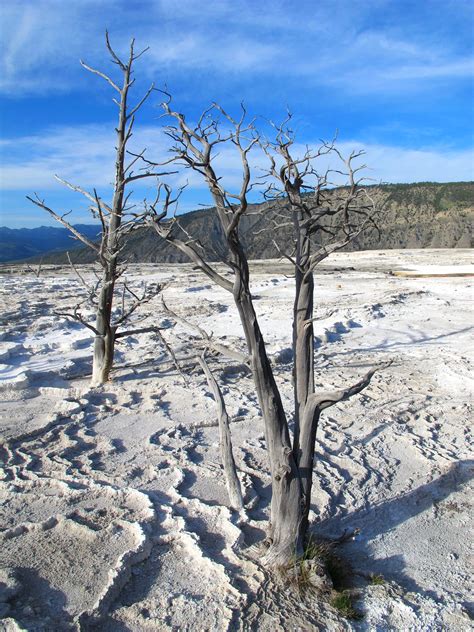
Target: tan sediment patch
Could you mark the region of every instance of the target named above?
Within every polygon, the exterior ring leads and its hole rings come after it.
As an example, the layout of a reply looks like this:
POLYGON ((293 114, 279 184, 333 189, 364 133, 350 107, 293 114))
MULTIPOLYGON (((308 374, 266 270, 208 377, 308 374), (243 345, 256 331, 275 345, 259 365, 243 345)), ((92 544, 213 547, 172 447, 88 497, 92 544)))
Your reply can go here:
POLYGON ((389 272, 393 276, 407 278, 439 278, 462 277, 474 277, 474 273, 470 272, 436 273, 423 273, 408 271, 398 270, 389 272))

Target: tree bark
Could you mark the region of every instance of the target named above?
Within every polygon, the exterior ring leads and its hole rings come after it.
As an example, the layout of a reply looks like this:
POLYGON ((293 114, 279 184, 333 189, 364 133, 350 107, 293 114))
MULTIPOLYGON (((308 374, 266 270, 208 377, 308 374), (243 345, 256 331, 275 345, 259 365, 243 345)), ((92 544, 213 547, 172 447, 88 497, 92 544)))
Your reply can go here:
MULTIPOLYGON (((328 183, 327 176, 320 177, 312 167, 313 158, 333 151, 333 145, 324 144, 315 155, 308 149, 301 160, 291 158, 290 148, 293 143, 292 132, 283 125, 277 128, 277 141, 274 151, 283 157, 283 166, 279 168, 268 143, 260 143, 271 162, 270 174, 280 181, 289 200, 295 226, 297 246, 295 260, 288 256, 295 264, 296 287, 293 328, 295 425, 292 446, 288 423, 267 353, 250 292, 248 261, 239 236, 239 221, 248 209, 248 194, 252 187, 247 153, 260 138, 254 132, 253 123, 242 129, 246 112, 243 106, 240 122, 228 116, 219 105, 213 105, 234 127, 229 135, 220 133, 217 120, 209 121, 209 111, 204 112, 196 127, 188 126, 184 116, 168 107, 172 98, 168 94, 168 101, 163 104, 165 111, 177 121, 176 127, 170 126, 167 133, 176 143, 173 149, 177 159, 203 176, 210 190, 229 250, 228 264, 234 272, 233 284, 216 273, 198 254, 191 238, 184 243, 171 234, 173 223, 159 227, 160 221, 167 216, 171 201, 168 189, 164 209, 159 213, 152 207, 158 232, 186 254, 213 280, 226 289, 231 289, 244 332, 249 355, 249 362, 263 419, 272 483, 271 513, 269 534, 270 546, 263 560, 270 566, 286 565, 301 555, 308 524, 316 430, 321 410, 358 392, 369 383, 371 377, 346 390, 317 398, 314 392, 313 267, 331 252, 344 246, 360 231, 351 219, 351 212, 367 217, 368 211, 350 207, 357 196, 357 183, 350 162, 362 154, 353 152, 346 162, 351 184, 345 200, 338 201, 335 208, 328 207, 319 194, 328 183), (231 193, 223 187, 213 168, 212 151, 218 144, 230 142, 241 152, 242 178, 240 191, 231 193), (316 232, 329 232, 334 238, 339 230, 343 238, 313 253, 311 238, 316 232), (307 187, 302 180, 312 176, 316 178, 315 199, 306 198, 307 187), (336 215, 342 218, 334 233, 323 225, 321 220, 336 215)), ((270 185, 267 192, 271 195, 273 189, 270 185)))
POLYGON ((111 327, 111 316, 114 285, 113 279, 109 277, 108 273, 104 273, 102 285, 98 298, 97 310, 95 328, 97 332, 95 337, 94 344, 92 376, 91 385, 96 386, 102 385, 108 381, 113 364, 115 341, 115 328, 111 327))
POLYGON ((298 467, 301 479, 303 508, 301 529, 303 537, 305 537, 309 526, 308 518, 311 502, 311 496, 316 436, 320 414, 320 408, 312 406, 310 398, 305 407, 301 421, 301 434, 300 436, 301 448, 299 452, 298 467))
MULTIPOLYGON (((301 425, 304 419, 304 411, 309 395, 314 392, 314 335, 313 322, 314 278, 309 263, 309 259, 311 252, 311 245, 309 237, 303 225, 304 218, 301 209, 295 204, 293 208, 293 218, 296 236, 295 273, 295 295, 293 313, 293 353, 294 357, 293 370, 294 398, 294 430, 293 449, 297 466, 300 459, 300 439, 301 425)), ((293 197, 290 193, 290 203, 293 197)))
POLYGON ((98 333, 95 338, 93 359, 92 378, 92 386, 102 385, 109 380, 114 358, 115 338, 116 328, 111 326, 112 308, 117 272, 117 259, 119 244, 119 231, 123 214, 123 204, 125 185, 125 155, 127 139, 126 127, 127 123, 127 101, 130 84, 131 62, 124 68, 123 77, 123 86, 120 93, 120 103, 118 124, 116 130, 117 137, 115 171, 114 192, 108 226, 106 232, 102 237, 105 248, 101 247, 101 261, 104 271, 102 286, 99 294, 96 321, 96 329, 98 333))
POLYGON ((314 277, 310 262, 311 248, 310 235, 305 223, 299 180, 297 178, 294 187, 288 182, 288 195, 293 214, 296 238, 295 269, 295 292, 293 322, 293 344, 294 360, 293 369, 295 422, 294 427, 293 452, 301 482, 302 504, 302 516, 300 528, 301 538, 305 539, 308 527, 308 517, 310 505, 313 470, 313 463, 317 423, 309 413, 308 403, 315 390, 314 379, 314 339, 313 316, 314 292, 314 277))
MULTIPOLYGON (((265 557, 266 563, 273 566, 285 566, 303 552, 303 543, 300 530, 302 517, 301 486, 299 474, 293 455, 286 416, 267 353, 263 336, 261 332, 251 296, 250 287, 248 262, 235 227, 228 236, 228 242, 233 256, 234 280, 233 295, 245 336, 249 354, 250 365, 264 422, 266 445, 268 452, 272 483, 271 513, 269 535, 270 547, 265 557)), ((223 209, 217 205, 225 228, 227 218, 223 209)))
POLYGON ((220 438, 220 446, 221 458, 224 469, 224 473, 231 506, 239 512, 243 507, 243 500, 240 482, 238 478, 233 453, 232 443, 229 420, 221 390, 207 363, 203 358, 199 357, 198 361, 206 377, 208 385, 212 392, 215 400, 218 411, 218 418, 220 438))

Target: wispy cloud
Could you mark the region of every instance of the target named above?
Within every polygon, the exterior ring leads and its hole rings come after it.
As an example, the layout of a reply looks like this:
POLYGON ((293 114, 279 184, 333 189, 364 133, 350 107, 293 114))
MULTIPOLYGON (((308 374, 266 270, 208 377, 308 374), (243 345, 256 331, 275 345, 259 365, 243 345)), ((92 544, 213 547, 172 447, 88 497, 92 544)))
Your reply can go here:
MULTIPOLYGON (((7 94, 19 94, 52 91, 69 91, 73 87, 75 72, 70 70, 71 65, 78 63, 79 57, 89 50, 95 58, 101 44, 97 37, 98 26, 93 19, 97 16, 93 0, 84 0, 79 3, 75 2, 65 3, 58 0, 38 0, 34 3, 27 0, 17 0, 16 2, 2 3, 0 10, 4 51, 1 62, 0 89, 7 94)), ((112 3, 108 0, 104 0, 103 7, 106 12, 112 3)))
MULTIPOLYGON (((115 144, 114 123, 108 125, 87 125, 72 127, 50 128, 40 135, 19 137, 4 139, 0 145, 3 166, 0 176, 0 186, 1 190, 42 191, 57 190, 59 186, 54 175, 84 187, 103 189, 110 188, 114 176, 115 144)), ((163 140, 162 130, 157 127, 143 127, 135 133, 129 145, 131 151, 138 152, 146 148, 150 159, 162 162, 168 158, 163 140)), ((144 184, 139 181, 138 188, 143 188, 144 184)))
MULTIPOLYGON (((5 139, 1 146, 4 164, 0 186, 1 191, 21 193, 21 197, 36 191, 47 199, 51 194, 69 209, 75 200, 74 194, 63 189, 53 177, 55 173, 73 183, 89 189, 95 188, 109 194, 114 167, 113 124, 108 127, 92 125, 76 127, 52 128, 45 135, 5 139)), ((443 147, 414 149, 363 142, 355 139, 341 141, 338 146, 344 155, 355 149, 364 149, 366 153, 364 160, 369 167, 365 175, 377 182, 452 181, 472 179, 472 150, 457 151, 443 147)), ((205 184, 200 176, 188 170, 181 169, 179 173, 164 178, 175 187, 189 185, 183 200, 186 211, 195 208, 197 204, 211 202, 207 197, 205 184)), ((132 149, 137 150, 147 147, 151 159, 162 161, 169 157, 167 140, 161 128, 148 126, 137 131, 132 149)), ((226 187, 233 188, 240 184, 239 154, 231 148, 226 148, 218 154, 216 165, 226 187)), ((251 157, 255 176, 260 177, 266 167, 266 159, 256 150, 251 157)), ((153 196, 156 184, 154 180, 136 187, 136 199, 153 196)), ((295 150, 303 153, 305 144, 316 146, 311 139, 301 139, 295 150)), ((326 164, 323 159, 319 169, 340 167, 334 161, 326 164)))
MULTIPOLYGON (((79 88, 76 84, 79 74, 78 58, 83 56, 92 62, 103 63, 103 32, 108 26, 119 50, 124 50, 132 34, 142 44, 152 48, 142 70, 151 75, 188 73, 193 70, 210 72, 232 83, 232 77, 245 72, 250 82, 255 75, 282 81, 301 79, 322 85, 337 85, 339 89, 371 92, 382 87, 393 91, 419 88, 419 82, 460 78, 472 75, 472 48, 469 44, 469 28, 459 26, 455 35, 465 43, 460 47, 440 32, 439 23, 453 9, 434 1, 420 4, 418 9, 411 2, 405 20, 401 6, 398 26, 378 22, 385 11, 390 12, 398 4, 391 1, 353 3, 346 0, 303 1, 296 6, 288 1, 252 3, 246 0, 221 0, 216 2, 143 0, 139 7, 124 0, 106 0, 100 3, 90 0, 66 2, 59 0, 19 0, 1 5, 5 43, 0 88, 8 94, 70 90, 79 88), (420 29, 420 20, 426 20, 425 29, 420 29), (437 9, 435 17, 430 10, 430 4, 437 9), (410 12, 414 14, 411 25, 410 12)), ((455 4, 460 10, 464 3, 460 0, 455 4)))
MULTIPOLYGON (((336 127, 340 128, 343 148, 365 147, 373 179, 390 182, 424 180, 472 180, 472 118, 466 97, 473 86, 472 0, 362 0, 301 0, 297 4, 291 0, 179 0, 101 0, 18 0, 0 3, 3 54, 0 60, 0 91, 4 96, 2 107, 9 130, 0 146, 2 157, 1 182, 3 213, 25 208, 24 195, 36 190, 60 206, 74 207, 74 195, 63 190, 53 177, 55 173, 80 185, 109 192, 113 171, 114 122, 102 122, 116 113, 106 108, 110 101, 109 85, 81 69, 79 59, 113 73, 104 44, 104 32, 107 27, 116 51, 125 56, 131 36, 136 37, 138 47, 151 47, 136 67, 136 99, 153 78, 159 86, 168 83, 177 108, 194 118, 214 98, 232 111, 243 98, 250 109, 266 118, 280 118, 287 103, 293 110, 300 129, 299 140, 309 142, 321 135, 331 135, 336 127)), ((137 149, 148 145, 151 156, 159 161, 167 156, 155 106, 160 97, 154 94, 141 114, 133 141, 137 149)), ((174 187, 190 182, 182 207, 188 210, 207 200, 202 181, 188 170, 170 179, 174 187)), ((234 187, 238 179, 235 156, 226 150, 218 158, 224 181, 234 187)), ((152 185, 137 187, 137 198, 152 194, 152 185)), ((255 154, 255 168, 261 167, 260 158, 255 154)))

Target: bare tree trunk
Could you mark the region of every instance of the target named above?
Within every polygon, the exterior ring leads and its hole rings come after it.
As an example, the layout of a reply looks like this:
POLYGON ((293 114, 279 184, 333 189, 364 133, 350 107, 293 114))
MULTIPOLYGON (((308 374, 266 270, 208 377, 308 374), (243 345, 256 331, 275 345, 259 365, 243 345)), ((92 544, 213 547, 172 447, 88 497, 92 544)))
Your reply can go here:
POLYGON ((320 410, 312 408, 309 399, 301 419, 300 443, 301 447, 299 451, 298 466, 301 479, 303 508, 301 530, 304 537, 308 529, 308 519, 311 502, 311 496, 316 436, 320 414, 320 410))
POLYGON ((234 457, 229 423, 229 419, 222 394, 218 384, 207 363, 203 357, 198 357, 198 361, 206 377, 209 387, 213 393, 218 411, 218 418, 220 438, 220 446, 221 458, 224 469, 224 473, 231 506, 239 512, 243 507, 243 500, 240 482, 237 475, 234 457))
POLYGON ((373 204, 369 197, 368 205, 356 204, 359 193, 354 175, 360 168, 353 169, 351 162, 360 155, 353 152, 346 161, 332 144, 324 143, 315 153, 307 149, 302 158, 294 158, 289 151, 294 141, 293 135, 286 125, 291 118, 290 114, 288 120, 277 129, 276 143, 270 148, 270 144, 264 144, 263 148, 270 161, 270 172, 280 184, 288 200, 295 230, 296 246, 294 257, 286 255, 294 263, 295 279, 295 295, 293 313, 293 340, 294 426, 293 452, 301 483, 302 516, 299 528, 300 538, 304 540, 308 527, 308 517, 310 509, 316 434, 321 411, 325 408, 360 391, 369 384, 373 371, 357 384, 342 391, 317 395, 315 391, 314 372, 314 330, 313 326, 314 282, 313 270, 318 263, 332 252, 346 246, 361 230, 353 218, 363 218, 362 226, 369 221, 373 204), (328 183, 328 171, 323 175, 318 175, 312 162, 319 156, 335 152, 346 165, 350 187, 331 203, 324 195, 324 190, 328 183), (333 240, 328 246, 316 249, 311 239, 316 235, 329 234, 333 240), (278 168, 272 150, 283 158, 283 166, 278 168), (333 229, 324 223, 324 219, 337 217, 333 229))
MULTIPOLYGON (((300 528, 301 538, 305 538, 308 526, 308 517, 310 505, 316 426, 308 416, 308 400, 314 393, 314 332, 313 323, 314 277, 310 266, 311 244, 309 235, 304 223, 304 214, 301 204, 300 191, 287 183, 296 236, 295 271, 295 292, 293 322, 293 348, 294 358, 293 371, 294 393, 294 413, 295 417, 293 447, 293 452, 301 480, 302 504, 303 508, 300 528)), ((298 179, 295 187, 299 187, 298 179)))
POLYGON ((234 268, 235 272, 233 293, 246 339, 253 378, 264 421, 266 445, 268 451, 272 483, 272 493, 270 527, 269 532, 270 547, 265 557, 267 563, 276 566, 286 565, 303 551, 303 543, 300 532, 302 514, 300 477, 293 455, 286 416, 275 380, 251 297, 249 282, 249 271, 247 258, 236 234, 229 238, 229 244, 234 255, 234 268))
MULTIPOLYGON (((272 566, 286 565, 302 554, 308 524, 316 430, 320 413, 323 409, 357 393, 369 384, 373 371, 363 381, 347 389, 324 394, 317 398, 314 392, 313 273, 315 265, 331 253, 347 244, 359 231, 350 216, 368 217, 368 207, 353 206, 357 196, 357 185, 350 162, 360 154, 353 153, 346 162, 351 184, 346 197, 331 207, 319 196, 327 181, 327 177, 320 177, 314 172, 311 162, 315 155, 308 149, 302 160, 294 160, 288 151, 293 142, 291 132, 280 126, 276 145, 261 144, 271 163, 270 174, 280 181, 289 200, 296 231, 297 245, 296 259, 286 255, 294 264, 296 279, 293 334, 294 365, 295 433, 292 447, 287 419, 269 360, 250 293, 249 272, 247 257, 239 236, 239 221, 248 209, 248 194, 252 187, 247 153, 260 140, 252 125, 243 126, 246 112, 242 105, 242 118, 237 122, 216 104, 202 114, 195 128, 187 124, 184 116, 169 107, 170 95, 163 105, 165 111, 178 122, 167 128, 167 133, 175 142, 175 159, 201 174, 209 187, 229 251, 228 264, 234 275, 232 284, 204 261, 192 236, 183 241, 173 233, 177 218, 166 219, 178 196, 172 201, 170 188, 165 185, 166 197, 161 211, 156 211, 156 204, 147 209, 158 233, 188 255, 204 273, 222 287, 232 292, 244 332, 256 391, 263 418, 272 482, 271 518, 269 533, 270 546, 263 561, 272 566), (240 152, 242 175, 240 191, 231 193, 223 187, 213 168, 213 148, 225 142, 231 142, 240 152), (313 252, 310 236, 319 231, 329 232, 334 237, 341 232, 341 238, 313 252), (222 134, 217 121, 209 114, 214 109, 224 116, 233 127, 230 133, 222 134), (303 177, 316 175, 316 198, 309 198, 302 194, 309 189, 303 182, 303 177), (342 218, 333 234, 322 225, 321 219, 336 215, 342 218), (277 168, 274 151, 283 157, 283 167, 277 168)), ((316 156, 333 151, 333 145, 323 145, 316 156)))
POLYGON ((118 124, 116 129, 117 137, 115 171, 114 193, 108 227, 106 233, 106 254, 102 253, 103 257, 104 274, 102 286, 98 299, 96 322, 97 333, 94 346, 92 378, 92 385, 99 385, 108 381, 113 363, 115 340, 115 328, 111 326, 112 306, 117 275, 117 259, 119 240, 119 231, 123 214, 123 203, 125 184, 125 161, 127 110, 127 100, 130 83, 131 62, 123 69, 123 85, 121 93, 118 124))
POLYGON ((314 344, 313 311, 314 280, 312 271, 309 266, 309 259, 311 246, 309 238, 302 226, 303 219, 301 210, 293 208, 295 230, 297 239, 295 262, 295 295, 293 313, 293 353, 294 357, 293 370, 294 396, 294 432, 293 449, 296 462, 299 466, 300 454, 300 431, 308 396, 314 392, 314 344))
POLYGON ((303 545, 300 529, 302 517, 301 488, 300 480, 292 449, 287 421, 280 395, 266 351, 265 344, 251 298, 248 262, 238 234, 239 221, 248 208, 247 195, 250 189, 250 170, 247 158, 248 151, 256 144, 257 139, 246 140, 247 146, 242 146, 243 134, 242 124, 245 116, 245 108, 240 122, 235 121, 216 106, 235 128, 231 141, 239 148, 242 166, 242 185, 239 195, 231 194, 223 189, 213 169, 211 153, 214 146, 225 141, 218 133, 211 139, 215 126, 202 123, 202 116, 197 128, 191 128, 185 121, 184 116, 171 110, 165 102, 164 109, 179 122, 177 128, 168 128, 168 133, 177 143, 175 150, 178 157, 205 177, 228 245, 230 259, 229 264, 234 274, 233 284, 220 275, 202 259, 191 239, 185 243, 172 234, 172 229, 177 220, 172 220, 166 225, 161 224, 175 200, 171 200, 170 189, 165 186, 164 210, 157 212, 155 206, 151 206, 151 218, 158 233, 188 255, 207 276, 226 289, 232 292, 245 335, 249 356, 249 361, 263 418, 272 482, 271 517, 269 535, 270 546, 266 555, 266 562, 273 566, 285 565, 302 553, 303 545))
POLYGON ((94 341, 93 364, 91 386, 97 386, 106 383, 109 379, 113 364, 115 341, 115 329, 111 325, 111 316, 114 286, 113 280, 105 272, 102 285, 98 298, 97 310, 95 327, 97 332, 94 341))

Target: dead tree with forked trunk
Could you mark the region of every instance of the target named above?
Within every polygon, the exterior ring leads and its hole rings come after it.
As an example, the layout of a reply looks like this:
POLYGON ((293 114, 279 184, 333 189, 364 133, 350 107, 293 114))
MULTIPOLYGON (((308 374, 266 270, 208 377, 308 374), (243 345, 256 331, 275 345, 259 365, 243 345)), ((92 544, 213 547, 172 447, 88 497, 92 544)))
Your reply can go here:
POLYGON ((375 200, 362 185, 368 180, 358 175, 367 167, 363 164, 356 166, 356 161, 364 155, 364 151, 354 151, 346 159, 335 145, 335 140, 329 143, 323 142, 317 150, 307 148, 299 158, 293 154, 294 134, 290 128, 291 113, 279 127, 273 125, 276 133, 274 142, 260 142, 269 163, 270 184, 264 194, 267 199, 282 201, 287 214, 284 218, 292 221, 294 229, 294 251, 281 253, 293 264, 295 280, 295 293, 293 313, 293 366, 294 412, 293 454, 301 479, 303 504, 302 531, 306 533, 310 506, 315 442, 319 418, 322 410, 359 392, 368 385, 375 370, 368 373, 364 379, 356 385, 333 393, 316 393, 314 374, 314 271, 317 265, 332 253, 348 245, 369 226, 377 229, 375 218, 377 207, 375 200), (336 159, 336 167, 318 172, 317 161, 321 159, 336 159), (344 187, 331 188, 331 179, 334 175, 343 176, 344 187))
POLYGON ((134 39, 130 45, 128 59, 122 60, 113 49, 106 32, 106 45, 112 61, 121 73, 121 81, 117 81, 103 72, 92 67, 81 61, 81 65, 87 70, 105 80, 118 95, 113 100, 118 109, 118 120, 116 130, 115 176, 111 203, 104 201, 94 188, 93 193, 56 176, 57 180, 74 191, 82 194, 88 200, 93 217, 100 220, 100 238, 97 243, 84 235, 66 220, 67 213, 60 215, 52 209, 37 195, 33 198, 27 196, 29 200, 44 210, 70 231, 73 236, 95 252, 101 269, 101 275, 97 284, 90 286, 86 284, 89 299, 96 312, 95 324, 88 323, 80 312, 81 303, 65 315, 80 322, 91 330, 95 336, 93 360, 92 385, 99 385, 108 381, 113 362, 116 339, 144 330, 119 331, 141 304, 152 297, 146 291, 140 296, 125 282, 121 289, 121 308, 117 317, 113 321, 113 304, 117 281, 125 273, 125 266, 119 264, 118 257, 123 247, 126 236, 138 226, 136 219, 137 215, 131 212, 133 205, 129 204, 131 193, 130 186, 133 182, 146 178, 156 178, 165 174, 156 172, 144 156, 145 152, 135 153, 128 150, 128 144, 132 136, 136 114, 154 90, 153 84, 135 105, 129 106, 129 93, 135 81, 133 77, 133 65, 146 50, 135 54, 134 39))
MULTIPOLYGON (((174 144, 172 151, 177 162, 201 174, 209 188, 222 229, 228 252, 227 264, 231 275, 222 274, 204 260, 197 243, 192 237, 184 238, 176 218, 170 215, 179 196, 173 197, 170 187, 164 186, 159 190, 155 203, 147 207, 149 221, 158 234, 187 255, 194 264, 212 280, 232 294, 239 314, 247 345, 249 361, 262 414, 272 482, 271 516, 268 537, 269 545, 264 561, 271 566, 286 565, 302 554, 307 528, 307 510, 311 485, 315 435, 317 424, 321 411, 362 391, 369 383, 376 369, 372 370, 358 382, 338 391, 316 394, 312 380, 312 359, 306 358, 309 369, 303 369, 300 360, 295 370, 307 372, 301 379, 309 383, 304 404, 304 418, 311 419, 311 423, 300 427, 297 443, 292 442, 287 418, 259 324, 250 289, 250 277, 247 256, 239 235, 239 222, 247 211, 249 194, 253 186, 248 153, 261 142, 252 122, 247 123, 243 105, 241 118, 237 121, 216 104, 206 111, 195 125, 190 125, 183 115, 173 110, 170 98, 163 105, 166 114, 174 119, 175 123, 166 129, 174 144), (215 169, 216 152, 226 143, 234 146, 240 159, 241 173, 240 189, 232 192, 225 188, 215 169), (222 132, 218 117, 223 119, 226 129, 222 132), (300 447, 304 441, 305 447, 303 453, 300 447)), ((309 302, 302 327, 296 326, 295 344, 301 345, 300 334, 312 318, 312 284, 309 276, 299 284, 299 294, 306 292, 309 302)), ((339 210, 349 218, 352 210, 351 198, 352 193, 339 210)), ((309 251, 312 269, 322 255, 323 249, 313 254, 309 251)), ((350 221, 342 220, 349 239, 353 233, 350 221)), ((305 353, 312 356, 313 351, 306 342, 305 353)), ((294 382, 299 390, 300 377, 294 382)), ((272 155, 268 144, 265 152, 272 155)), ((328 255, 331 248, 327 246, 324 250, 328 255)), ((303 403, 299 394, 296 401, 303 403)))

